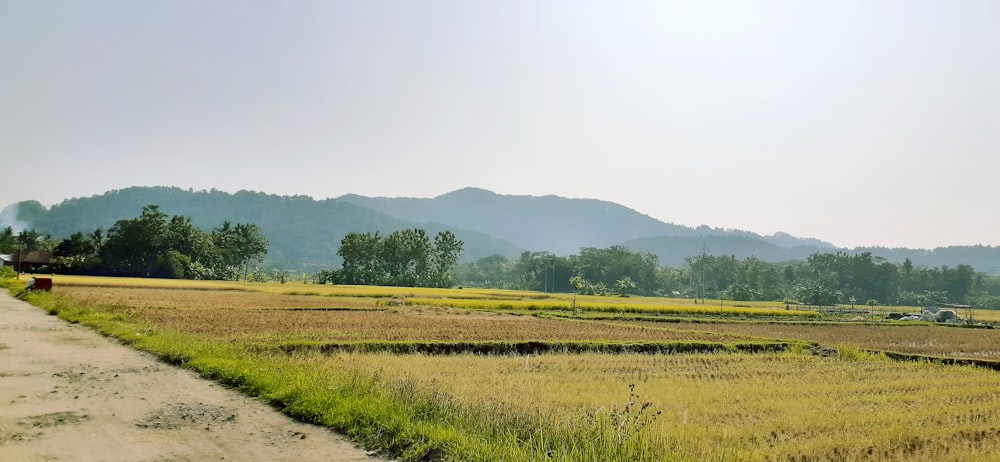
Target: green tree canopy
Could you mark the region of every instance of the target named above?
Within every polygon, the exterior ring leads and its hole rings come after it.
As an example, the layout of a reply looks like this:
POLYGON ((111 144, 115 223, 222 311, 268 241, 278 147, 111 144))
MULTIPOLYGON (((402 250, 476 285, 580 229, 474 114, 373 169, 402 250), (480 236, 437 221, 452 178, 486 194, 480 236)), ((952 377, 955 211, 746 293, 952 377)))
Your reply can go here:
POLYGON ((408 229, 394 232, 383 238, 378 234, 349 232, 342 240, 337 254, 343 259, 342 268, 331 275, 333 282, 349 284, 409 286, 420 287, 446 287, 453 284, 454 279, 451 274, 464 244, 448 231, 438 233, 432 243, 423 229, 408 229))

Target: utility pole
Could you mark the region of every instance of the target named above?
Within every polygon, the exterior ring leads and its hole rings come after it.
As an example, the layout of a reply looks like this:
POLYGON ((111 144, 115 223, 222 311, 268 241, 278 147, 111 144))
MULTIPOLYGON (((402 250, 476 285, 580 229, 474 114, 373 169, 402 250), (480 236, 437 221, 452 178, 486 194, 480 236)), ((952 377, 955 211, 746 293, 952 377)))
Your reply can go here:
POLYGON ((705 260, 707 256, 708 250, 707 243, 703 243, 703 249, 699 258, 701 276, 700 277, 700 290, 702 298, 702 305, 706 304, 705 303, 705 260))

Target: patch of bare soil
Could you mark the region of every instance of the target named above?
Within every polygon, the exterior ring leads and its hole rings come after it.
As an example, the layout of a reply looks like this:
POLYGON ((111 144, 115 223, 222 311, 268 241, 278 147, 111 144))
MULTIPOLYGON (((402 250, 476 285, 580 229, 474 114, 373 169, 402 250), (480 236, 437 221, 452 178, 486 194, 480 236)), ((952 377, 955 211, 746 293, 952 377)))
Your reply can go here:
POLYGON ((0 461, 107 461, 174 462, 220 460, 253 461, 372 461, 379 460, 327 429, 295 421, 260 402, 200 378, 190 371, 169 366, 142 352, 135 351, 82 326, 69 324, 5 293, 0 293, 0 461))

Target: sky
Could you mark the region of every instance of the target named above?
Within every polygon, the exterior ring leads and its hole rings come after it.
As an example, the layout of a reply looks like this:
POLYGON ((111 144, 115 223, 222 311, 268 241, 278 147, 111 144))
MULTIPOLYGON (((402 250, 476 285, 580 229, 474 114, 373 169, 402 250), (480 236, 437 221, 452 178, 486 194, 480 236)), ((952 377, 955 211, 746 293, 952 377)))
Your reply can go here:
POLYGON ((0 0, 0 207, 29 199, 47 205, 133 186, 168 186, 332 198, 347 194, 390 197, 433 197, 468 186, 511 195, 551 195, 612 201, 666 222, 819 238, 842 247, 871 246, 925 248, 953 245, 1000 245, 1000 217, 995 179, 1000 169, 1000 3, 995 1, 589 1, 573 0, 333 1, 179 0, 161 2, 98 0, 0 0))

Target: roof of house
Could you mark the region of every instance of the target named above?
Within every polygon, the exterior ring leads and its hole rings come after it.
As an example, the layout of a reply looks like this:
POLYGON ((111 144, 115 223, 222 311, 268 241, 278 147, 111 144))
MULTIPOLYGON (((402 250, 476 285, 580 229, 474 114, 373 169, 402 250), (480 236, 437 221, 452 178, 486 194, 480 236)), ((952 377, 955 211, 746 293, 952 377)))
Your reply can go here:
POLYGON ((52 252, 48 251, 43 251, 31 250, 29 251, 19 251, 13 254, 12 262, 16 263, 45 264, 51 263, 52 259, 52 252))

